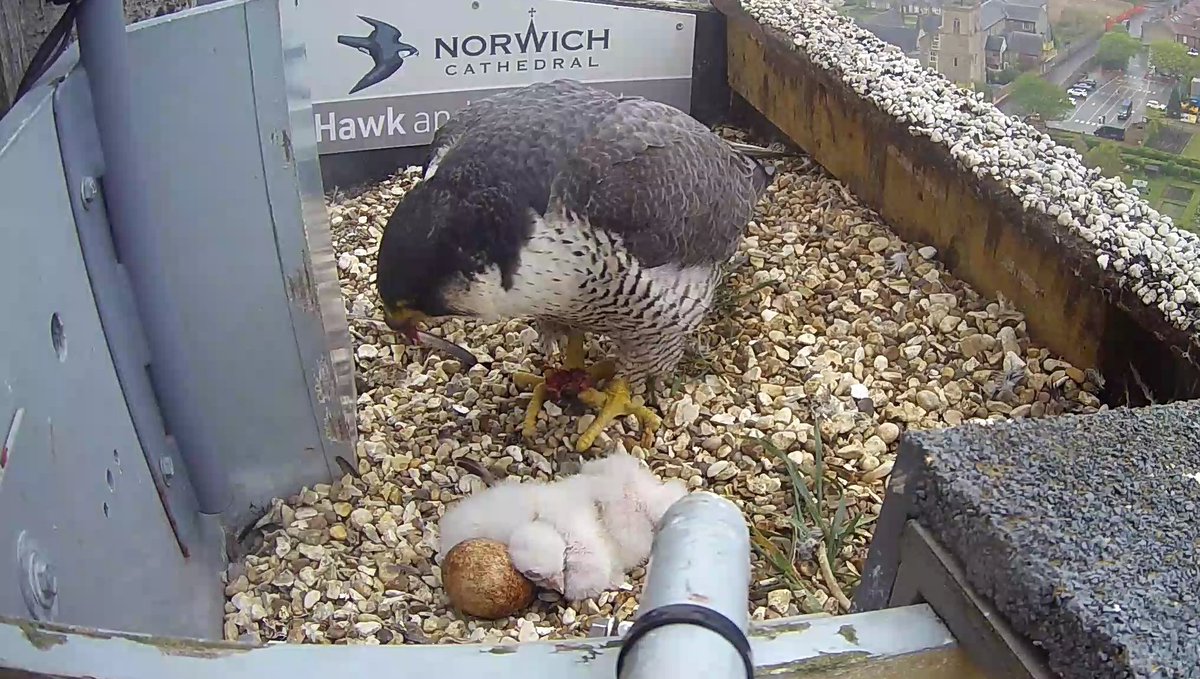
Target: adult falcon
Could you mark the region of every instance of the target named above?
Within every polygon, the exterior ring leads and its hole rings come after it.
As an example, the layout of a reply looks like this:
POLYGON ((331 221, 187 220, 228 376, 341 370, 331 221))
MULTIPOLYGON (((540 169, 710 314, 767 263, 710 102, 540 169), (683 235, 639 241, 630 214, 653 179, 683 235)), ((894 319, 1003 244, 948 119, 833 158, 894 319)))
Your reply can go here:
POLYGON ((421 319, 454 315, 493 321, 519 317, 531 318, 547 347, 565 341, 562 368, 545 368, 543 378, 521 373, 515 379, 534 390, 522 431, 530 438, 545 399, 572 396, 601 412, 577 441, 577 451, 587 450, 610 421, 631 413, 639 420, 647 446, 661 422, 654 412, 631 401, 630 382, 673 370, 682 356, 686 337, 705 319, 720 279, 720 266, 734 254, 757 202, 774 175, 773 168, 739 151, 690 116, 668 105, 636 97, 619 96, 565 78, 521 88, 470 103, 436 131, 422 180, 398 203, 385 228, 378 253, 376 283, 388 326, 411 337, 421 319), (584 332, 606 334, 617 346, 616 360, 585 367, 584 332))

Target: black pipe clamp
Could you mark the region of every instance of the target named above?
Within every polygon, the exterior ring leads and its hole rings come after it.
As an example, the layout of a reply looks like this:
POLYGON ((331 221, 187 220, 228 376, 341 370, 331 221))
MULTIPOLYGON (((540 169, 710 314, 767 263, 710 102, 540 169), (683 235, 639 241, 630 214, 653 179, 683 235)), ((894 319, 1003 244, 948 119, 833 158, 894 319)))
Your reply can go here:
POLYGON ((713 609, 693 604, 682 603, 663 606, 652 610, 638 617, 629 629, 622 642, 617 659, 616 674, 620 677, 627 652, 632 648, 641 637, 655 629, 674 624, 686 624, 699 626, 716 633, 725 639, 736 649, 744 664, 746 679, 754 679, 754 668, 749 640, 746 635, 737 625, 724 615, 713 609))

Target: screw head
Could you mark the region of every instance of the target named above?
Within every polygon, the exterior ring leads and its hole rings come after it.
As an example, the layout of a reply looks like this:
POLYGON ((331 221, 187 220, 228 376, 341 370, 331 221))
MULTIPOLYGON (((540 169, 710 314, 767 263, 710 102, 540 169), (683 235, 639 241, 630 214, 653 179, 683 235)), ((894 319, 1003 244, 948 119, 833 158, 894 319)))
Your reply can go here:
POLYGON ((95 177, 88 176, 83 178, 81 188, 81 198, 84 208, 88 208, 98 194, 98 184, 95 177))
POLYGON ((54 599, 58 593, 57 584, 57 578, 52 566, 43 561, 38 560, 34 566, 34 575, 37 591, 40 595, 43 601, 43 605, 46 605, 54 599))
POLYGON ((57 596, 59 592, 56 573, 53 566, 30 535, 23 530, 17 537, 17 555, 21 570, 20 587, 21 593, 27 608, 34 619, 41 620, 53 619, 57 614, 58 607, 57 596))
POLYGON ((169 484, 175 473, 173 459, 168 456, 163 456, 159 462, 159 468, 163 478, 164 482, 169 484))

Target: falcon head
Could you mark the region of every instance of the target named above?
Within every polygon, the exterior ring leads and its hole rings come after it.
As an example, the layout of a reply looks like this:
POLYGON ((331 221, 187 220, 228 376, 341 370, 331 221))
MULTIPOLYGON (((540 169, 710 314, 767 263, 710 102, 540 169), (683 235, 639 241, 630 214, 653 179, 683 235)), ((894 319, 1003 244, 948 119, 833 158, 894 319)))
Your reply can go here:
POLYGON ((423 181, 407 193, 390 217, 382 236, 377 261, 376 286, 384 311, 385 319, 390 328, 411 338, 416 329, 416 323, 430 317, 449 316, 496 317, 494 302, 498 293, 511 289, 522 243, 527 239, 532 223, 529 214, 520 214, 513 208, 514 202, 505 195, 509 188, 504 182, 446 182, 440 176, 423 181))

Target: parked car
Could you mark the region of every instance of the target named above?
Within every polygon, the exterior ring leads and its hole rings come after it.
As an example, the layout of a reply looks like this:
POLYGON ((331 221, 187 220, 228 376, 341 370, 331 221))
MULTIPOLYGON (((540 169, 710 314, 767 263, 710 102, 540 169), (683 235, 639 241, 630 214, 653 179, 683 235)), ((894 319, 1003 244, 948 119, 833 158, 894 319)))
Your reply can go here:
POLYGON ((1161 103, 1156 100, 1148 100, 1146 104, 1147 108, 1155 110, 1163 111, 1166 109, 1166 105, 1161 103))
POLYGON ((1077 82, 1071 87, 1083 90, 1089 92, 1095 88, 1096 84, 1094 80, 1081 80, 1077 82))
POLYGON ((1192 48, 1188 50, 1188 55, 1193 57, 1200 56, 1200 51, 1194 48, 1192 48))
POLYGON ((1124 141, 1125 137, 1125 130, 1123 127, 1119 127, 1106 125, 1102 125, 1096 129, 1093 134, 1100 137, 1118 141, 1124 141))
POLYGON ((1073 87, 1067 90, 1067 94, 1071 96, 1082 98, 1086 98, 1088 95, 1088 91, 1077 87, 1073 87))
POLYGON ((1132 100, 1126 100, 1119 112, 1117 118, 1122 121, 1129 119, 1131 117, 1133 105, 1132 100))

